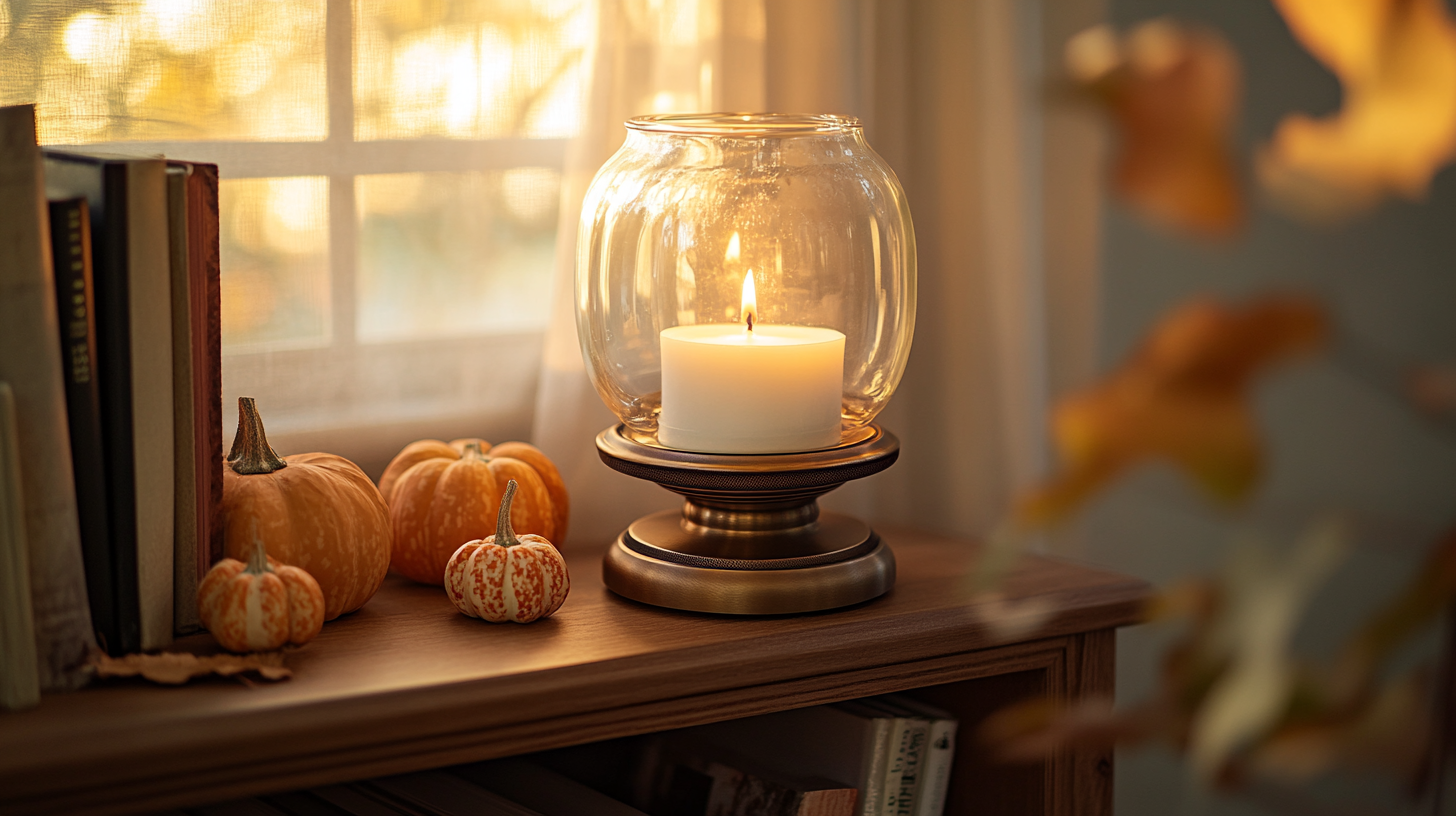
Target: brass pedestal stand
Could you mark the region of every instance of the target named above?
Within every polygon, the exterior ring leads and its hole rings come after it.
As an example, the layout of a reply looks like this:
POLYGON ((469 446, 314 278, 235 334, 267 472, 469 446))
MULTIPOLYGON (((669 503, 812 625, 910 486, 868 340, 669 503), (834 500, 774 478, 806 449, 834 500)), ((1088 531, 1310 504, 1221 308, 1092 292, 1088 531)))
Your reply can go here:
POLYGON ((898 439, 873 424, 835 448, 801 453, 745 455, 691 453, 635 442, 618 426, 603 431, 596 440, 602 460, 616 471, 654 482, 686 497, 682 512, 667 511, 640 518, 618 537, 603 561, 603 579, 608 588, 625 597, 648 604, 692 611, 745 615, 784 614, 831 609, 870 600, 888 591, 895 581, 895 561, 889 549, 866 523, 847 515, 819 512, 817 498, 846 482, 878 473, 893 464, 899 453, 898 439))

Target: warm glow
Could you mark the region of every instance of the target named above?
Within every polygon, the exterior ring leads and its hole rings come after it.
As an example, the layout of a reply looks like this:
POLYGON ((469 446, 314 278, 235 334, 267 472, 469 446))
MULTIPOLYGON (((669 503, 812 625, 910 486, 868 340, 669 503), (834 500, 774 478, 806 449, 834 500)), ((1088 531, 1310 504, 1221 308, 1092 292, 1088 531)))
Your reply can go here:
POLYGON ((725 255, 725 263, 737 263, 740 258, 740 242, 739 233, 735 232, 731 234, 725 255))
MULTIPOLYGON (((750 268, 745 275, 742 291, 741 308, 742 320, 747 326, 747 331, 752 332, 756 317, 756 297, 752 271, 750 268)), ((737 246, 737 234, 735 232, 732 245, 735 250, 737 246)))
POLYGON ((1310 0, 1277 0, 1276 5, 1295 38, 1341 81, 1343 105, 1338 112, 1317 119, 1298 112, 1286 115, 1259 156, 1258 170, 1261 180, 1281 204, 1314 219, 1335 219, 1372 206, 1388 195, 1399 195, 1418 200, 1424 197, 1436 172, 1456 158, 1456 23, 1443 0, 1412 0, 1408 2, 1321 3, 1310 0))
POLYGON ((482 139, 499 138, 570 138, 579 130, 585 78, 583 60, 596 28, 593 5, 581 0, 561 0, 508 4, 510 12, 486 10, 466 14, 451 4, 415 5, 403 13, 395 0, 360 0, 355 6, 354 56, 355 138, 361 140, 437 137, 482 139))

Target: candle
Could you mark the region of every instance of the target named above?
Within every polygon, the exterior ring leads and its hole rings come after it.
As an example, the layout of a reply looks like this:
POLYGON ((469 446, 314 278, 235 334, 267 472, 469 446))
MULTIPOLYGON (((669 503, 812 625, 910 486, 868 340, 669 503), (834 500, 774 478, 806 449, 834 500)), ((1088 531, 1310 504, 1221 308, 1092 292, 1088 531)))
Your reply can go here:
POLYGON ((768 453, 801 451, 831 447, 839 443, 845 334, 833 329, 757 323, 752 271, 745 275, 742 324, 712 324, 672 327, 661 332, 662 398, 658 438, 665 446, 684 450, 715 453, 768 453))

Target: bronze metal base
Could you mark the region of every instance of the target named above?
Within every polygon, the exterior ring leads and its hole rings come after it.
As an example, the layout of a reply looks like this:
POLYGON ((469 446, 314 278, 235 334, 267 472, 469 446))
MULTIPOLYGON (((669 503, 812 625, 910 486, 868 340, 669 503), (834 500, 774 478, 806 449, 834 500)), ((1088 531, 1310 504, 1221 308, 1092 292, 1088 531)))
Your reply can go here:
POLYGON ((694 611, 745 615, 801 613, 842 607, 875 598, 889 590, 895 581, 894 555, 866 523, 844 514, 820 513, 816 498, 850 480, 870 475, 891 466, 899 454, 898 440, 873 424, 836 448, 801 453, 752 455, 690 453, 635 441, 622 426, 606 429, 596 440, 603 462, 618 471, 655 482, 686 497, 682 512, 662 512, 639 519, 620 535, 604 559, 603 578, 609 589, 625 597, 653 605, 694 611))

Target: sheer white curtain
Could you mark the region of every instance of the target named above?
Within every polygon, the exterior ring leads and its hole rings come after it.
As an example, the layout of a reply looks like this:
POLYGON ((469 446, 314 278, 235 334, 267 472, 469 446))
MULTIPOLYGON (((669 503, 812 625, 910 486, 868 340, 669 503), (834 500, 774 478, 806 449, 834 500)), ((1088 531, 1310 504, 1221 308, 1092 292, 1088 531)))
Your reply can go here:
POLYGON ((638 515, 675 506, 676 497, 649 483, 612 472, 599 461, 592 439, 615 421, 590 386, 576 339, 572 301, 577 219, 582 194, 595 171, 623 141, 623 121, 633 114, 674 110, 763 110, 847 113, 865 120, 869 141, 893 166, 909 194, 920 253, 917 333, 906 378, 880 421, 904 442, 901 462, 887 472, 831 493, 824 503, 884 521, 971 534, 994 526, 1017 488, 1035 478, 1046 464, 1044 421, 1049 394, 1083 380, 1090 368, 1096 308, 1096 139, 1080 120, 1044 111, 1044 79, 1056 61, 1056 41, 1102 14, 1097 0, 908 0, 698 0, 680 3, 603 0, 585 123, 566 160, 552 308, 535 415, 534 440, 558 463, 573 493, 573 539, 607 541, 638 515))
POLYGON ((578 219, 582 198, 595 172, 623 142, 625 119, 645 113, 715 110, 761 110, 765 108, 765 0, 602 0, 598 12, 598 38, 590 63, 586 115, 579 136, 569 145, 562 180, 562 213, 559 225, 551 316, 544 347, 533 439, 559 467, 572 493, 572 538, 578 541, 608 541, 639 515, 675 506, 676 497, 653 484, 617 474, 600 462, 593 442, 595 435, 617 421, 598 397, 586 373, 576 334, 573 290, 578 219))

